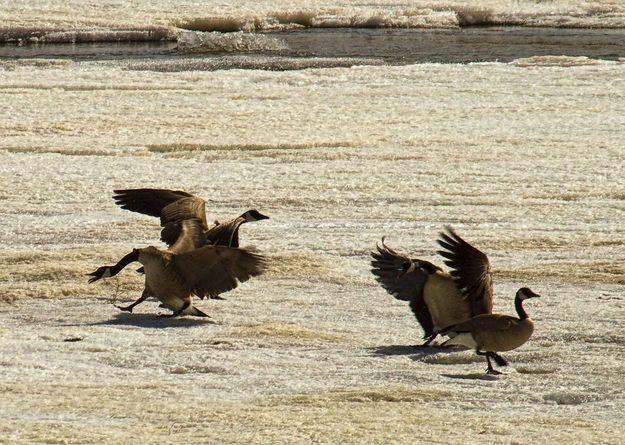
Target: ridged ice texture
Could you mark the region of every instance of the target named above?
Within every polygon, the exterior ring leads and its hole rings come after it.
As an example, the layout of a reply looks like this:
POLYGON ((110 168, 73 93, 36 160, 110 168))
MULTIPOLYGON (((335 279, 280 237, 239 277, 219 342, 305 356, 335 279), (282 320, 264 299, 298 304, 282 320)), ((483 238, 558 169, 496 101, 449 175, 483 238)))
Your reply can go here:
POLYGON ((398 2, 394 0, 373 0, 365 3, 353 0, 319 0, 303 3, 293 0, 260 0, 252 2, 243 0, 230 0, 214 5, 206 5, 190 0, 172 2, 163 0, 144 2, 121 0, 99 8, 81 0, 53 0, 17 2, 10 0, 1 0, 0 5, 0 41, 49 42, 144 40, 175 39, 175 28, 197 31, 260 31, 290 29, 305 27, 327 28, 344 27, 382 28, 450 28, 472 26, 544 26, 594 28, 625 27, 625 4, 614 0, 557 0, 545 2, 530 0, 483 0, 472 2, 455 0, 398 2))

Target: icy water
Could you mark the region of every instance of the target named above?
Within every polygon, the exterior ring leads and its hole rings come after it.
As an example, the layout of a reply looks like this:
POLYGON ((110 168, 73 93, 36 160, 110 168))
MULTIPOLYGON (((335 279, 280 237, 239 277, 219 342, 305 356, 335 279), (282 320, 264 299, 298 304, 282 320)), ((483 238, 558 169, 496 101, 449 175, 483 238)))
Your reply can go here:
POLYGON ((233 34, 182 32, 172 41, 124 42, 94 42, 77 44, 53 43, 26 45, 7 44, 0 46, 0 59, 47 58, 66 58, 77 61, 100 60, 159 60, 163 66, 172 69, 187 69, 262 68, 275 70, 307 67, 320 58, 324 59, 328 67, 350 65, 430 63, 507 62, 526 57, 560 55, 617 61, 625 58, 625 32, 621 29, 574 29, 503 27, 427 30, 416 29, 312 29, 262 33, 257 35, 237 33, 233 34), (185 68, 179 61, 183 57, 196 59, 196 64, 185 68), (261 57, 262 63, 252 63, 261 57))
MULTIPOLYGON (((592 37, 577 46, 574 30, 505 30, 362 30, 349 32, 349 39, 377 44, 341 43, 345 50, 316 54, 289 53, 272 35, 218 35, 191 31, 157 44, 105 43, 71 46, 5 46, 0 61, 0 366, 0 443, 537 443, 615 444, 622 442, 625 406, 625 174, 625 66, 617 30, 578 31, 592 37), (118 209, 111 198, 113 188, 162 187, 185 190, 206 198, 209 218, 223 220, 254 206, 272 219, 243 226, 242 245, 253 245, 272 259, 269 272, 224 295, 225 301, 196 301, 212 319, 162 318, 156 301, 146 301, 131 314, 121 313, 112 305, 137 299, 143 282, 131 266, 116 278, 89 285, 84 274, 119 259, 133 247, 160 246, 158 221, 118 209), (525 305, 536 326, 533 338, 519 349, 503 354, 511 363, 500 377, 486 376, 484 359, 467 350, 413 349, 423 334, 406 305, 382 291, 369 272, 369 253, 384 234, 389 246, 440 265, 435 238, 446 223, 489 256, 495 275, 495 312, 514 314, 513 295, 520 286, 529 286, 543 297, 525 305), (458 58, 466 51, 452 41, 459 35, 495 36, 498 31, 504 42, 478 64, 458 58), (383 47, 411 48, 404 43, 415 36, 432 42, 429 52, 459 64, 394 58, 383 47), (559 46, 533 46, 532 37, 558 36, 559 46), (524 38, 524 44, 505 46, 507 32, 524 38)), ((586 13, 576 2, 551 2, 549 8, 591 24, 609 16, 618 24, 619 8, 586 13)), ((288 30, 289 48, 299 39, 309 48, 328 48, 310 37, 336 41, 342 30, 288 30)), ((65 3, 46 2, 40 8, 56 9, 49 22, 62 26, 65 3)), ((553 14, 531 14, 530 3, 518 2, 519 16, 551 21, 553 14)), ((44 27, 25 11, 16 16, 20 26, 44 27)), ((80 27, 88 30, 92 12, 76 9, 80 27)), ((494 8, 491 21, 513 12, 494 8)))

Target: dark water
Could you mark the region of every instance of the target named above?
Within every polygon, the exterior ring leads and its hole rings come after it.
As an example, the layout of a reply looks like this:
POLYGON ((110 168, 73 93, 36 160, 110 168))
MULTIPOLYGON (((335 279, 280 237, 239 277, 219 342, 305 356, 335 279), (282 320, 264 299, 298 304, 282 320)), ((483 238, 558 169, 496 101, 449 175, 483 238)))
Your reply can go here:
POLYGON ((496 61, 507 62, 520 58, 545 55, 585 56, 598 59, 617 60, 621 57, 625 57, 625 30, 558 29, 554 28, 468 28, 456 30, 402 30, 398 29, 316 30, 295 31, 284 33, 280 36, 289 46, 294 54, 305 56, 338 57, 366 57, 381 58, 390 64, 431 62, 442 63, 459 63, 496 61))
POLYGON ((176 42, 158 41, 156 42, 108 42, 86 43, 64 43, 30 44, 25 45, 7 44, 0 45, 0 59, 39 58, 62 58, 76 60, 101 60, 146 58, 175 55, 176 42))
POLYGON ((354 64, 360 64, 367 59, 375 59, 382 63, 391 64, 421 63, 425 62, 452 63, 484 62, 493 61, 508 62, 519 58, 544 55, 584 56, 597 59, 616 60, 625 57, 625 30, 617 29, 506 28, 472 28, 448 30, 366 29, 312 29, 264 34, 283 40, 289 49, 278 52, 231 52, 191 54, 182 54, 177 51, 175 42, 110 42, 25 45, 21 46, 9 44, 0 46, 0 59, 37 58, 66 58, 76 60, 175 60, 182 57, 200 59, 219 57, 222 62, 230 56, 239 57, 243 54, 250 56, 273 56, 303 59, 312 57, 341 58, 357 58, 354 64))

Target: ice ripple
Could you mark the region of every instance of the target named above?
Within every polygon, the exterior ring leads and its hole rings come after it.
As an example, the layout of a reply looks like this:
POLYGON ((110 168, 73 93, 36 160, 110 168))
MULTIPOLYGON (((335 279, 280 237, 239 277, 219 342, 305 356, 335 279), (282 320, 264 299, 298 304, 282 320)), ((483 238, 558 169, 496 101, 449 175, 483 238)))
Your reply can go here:
POLYGON ((555 391, 543 395, 543 400, 550 402, 554 402, 559 405, 579 405, 584 403, 593 402, 601 400, 601 398, 595 393, 592 394, 574 391, 555 391))

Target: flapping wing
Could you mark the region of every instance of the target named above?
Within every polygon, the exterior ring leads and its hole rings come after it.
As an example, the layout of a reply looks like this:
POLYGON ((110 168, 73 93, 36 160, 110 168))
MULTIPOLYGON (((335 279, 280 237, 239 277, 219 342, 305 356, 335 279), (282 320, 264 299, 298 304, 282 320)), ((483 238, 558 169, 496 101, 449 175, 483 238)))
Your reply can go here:
POLYGON ((439 268, 426 261, 415 259, 411 259, 404 255, 398 253, 384 244, 384 237, 381 246, 377 245, 377 252, 372 252, 371 271, 376 279, 385 290, 399 300, 410 301, 421 295, 426 280, 429 274, 428 270, 438 270, 439 268), (414 263, 415 268, 411 271, 406 271, 410 262, 414 263))
MULTIPOLYGON (((192 251, 206 245, 206 240, 202 226, 200 221, 196 219, 191 219, 189 220, 185 220, 179 223, 171 223, 177 225, 179 232, 179 234, 174 244, 168 249, 173 253, 177 254, 192 251)), ((162 230, 165 231, 167 227, 162 230)))
POLYGON ((163 209, 170 204, 184 198, 193 197, 193 195, 183 191, 176 191, 164 189, 140 188, 142 189, 126 189, 114 190, 114 197, 115 203, 124 209, 156 217, 160 217, 163 209))
POLYGON ((191 197, 182 198, 168 205, 162 209, 161 216, 161 226, 163 226, 161 233, 161 240, 171 246, 178 240, 181 235, 183 222, 189 220, 193 220, 199 223, 202 230, 206 230, 207 226, 205 208, 205 201, 200 198, 191 197))
POLYGON ((239 247, 239 241, 238 232, 241 225, 246 222, 244 218, 238 217, 233 219, 216 225, 208 230, 205 235, 208 244, 219 245, 231 247, 239 247))
POLYGON ((192 196, 181 198, 169 204, 162 209, 160 214, 161 220, 161 226, 190 219, 196 219, 200 221, 204 229, 207 229, 206 210, 205 201, 197 197, 192 196))
POLYGON ((450 267, 452 276, 461 292, 469 299, 473 316, 483 314, 490 314, 492 310, 492 302, 493 290, 491 269, 488 258, 485 254, 468 243, 455 233, 451 227, 446 227, 446 232, 440 232, 438 243, 444 249, 437 252, 445 258, 445 264, 450 267))
POLYGON ((266 258, 261 255, 243 249, 209 245, 195 250, 174 256, 172 262, 182 275, 190 289, 199 296, 210 294, 219 294, 236 288, 239 282, 244 282, 254 276, 262 274, 265 270, 267 265, 266 258))
POLYGON ((423 290, 429 275, 441 269, 426 261, 410 258, 396 252, 384 244, 384 237, 381 246, 377 245, 377 252, 372 252, 372 272, 382 287, 390 294, 400 300, 409 301, 411 309, 425 333, 426 338, 433 333, 433 323, 430 312, 424 300, 423 290), (413 269, 410 264, 414 265, 413 269))

